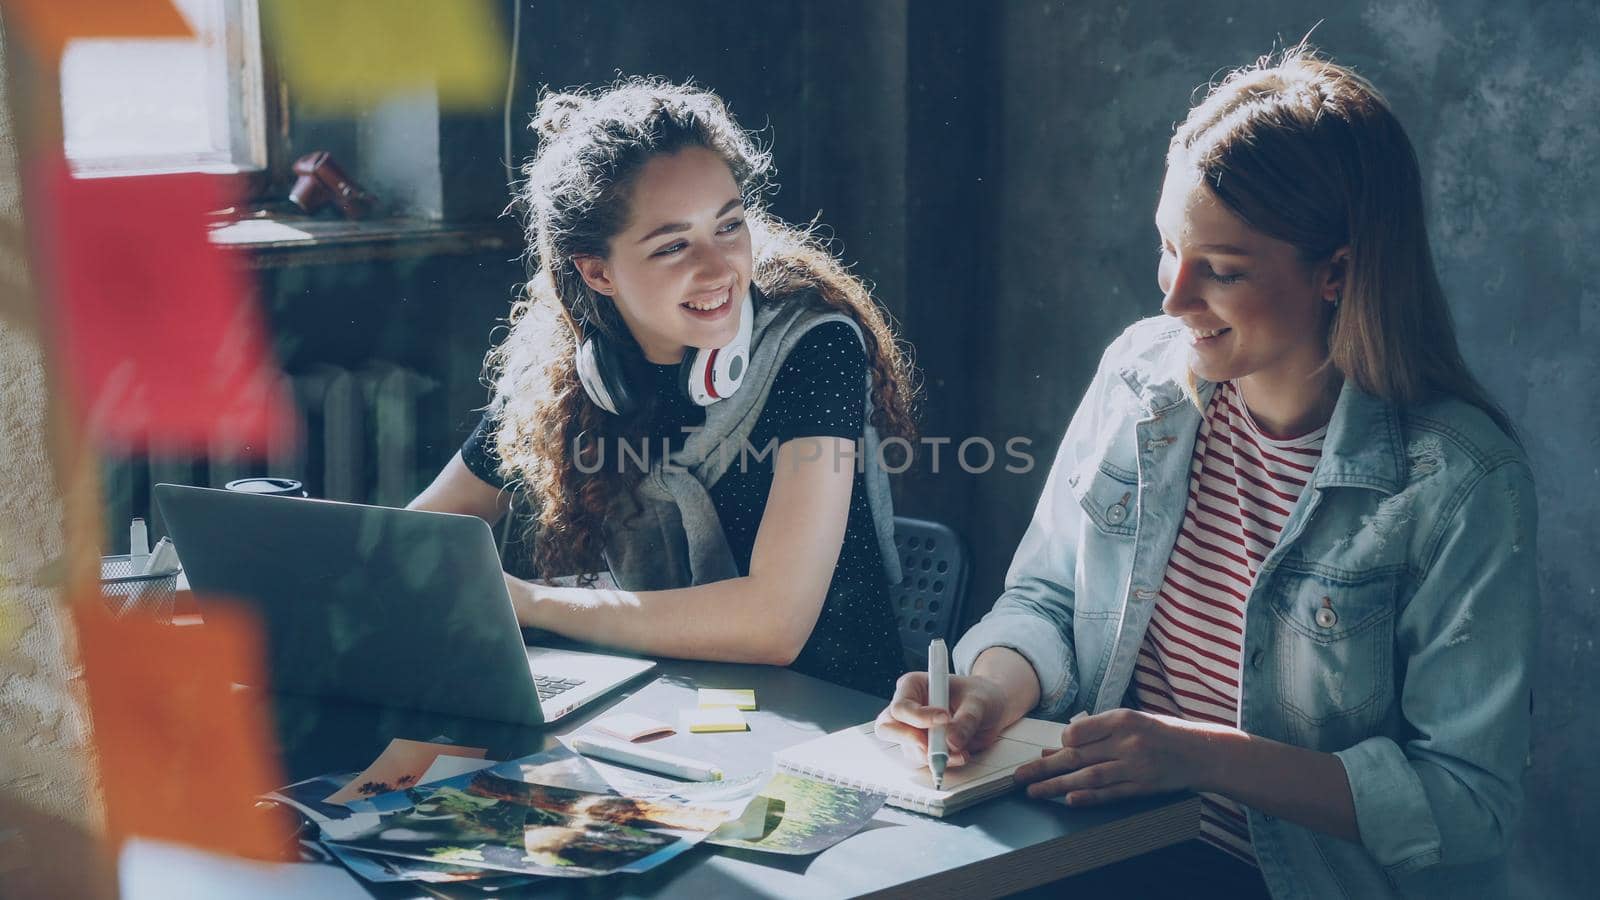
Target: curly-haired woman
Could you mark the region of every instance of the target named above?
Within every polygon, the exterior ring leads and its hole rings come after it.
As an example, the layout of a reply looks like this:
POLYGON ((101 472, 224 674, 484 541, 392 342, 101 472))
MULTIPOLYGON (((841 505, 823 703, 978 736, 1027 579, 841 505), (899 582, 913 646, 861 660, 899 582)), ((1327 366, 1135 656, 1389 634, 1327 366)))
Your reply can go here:
POLYGON ((563 587, 508 578, 520 622, 577 639, 660 656, 777 664, 886 697, 902 666, 887 586, 900 573, 892 541, 892 509, 878 451, 880 439, 913 433, 911 368, 868 288, 807 233, 778 220, 762 207, 771 159, 708 90, 650 79, 629 79, 602 91, 546 94, 536 116, 541 142, 521 188, 532 275, 511 313, 509 334, 489 355, 494 395, 478 428, 413 507, 473 514, 494 523, 509 510, 508 487, 522 490, 532 511, 526 534, 540 578, 609 569, 619 588, 563 587))

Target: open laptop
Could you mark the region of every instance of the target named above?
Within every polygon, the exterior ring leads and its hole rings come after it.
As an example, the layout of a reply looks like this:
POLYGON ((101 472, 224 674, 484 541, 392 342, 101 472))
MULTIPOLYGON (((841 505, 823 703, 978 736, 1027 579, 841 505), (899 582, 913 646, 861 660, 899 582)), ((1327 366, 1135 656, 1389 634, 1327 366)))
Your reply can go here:
POLYGON ((271 689, 529 725, 553 721, 654 667, 653 661, 620 656, 524 646, 488 524, 477 517, 163 484, 152 490, 191 585, 202 604, 226 597, 252 606, 266 633, 271 689))

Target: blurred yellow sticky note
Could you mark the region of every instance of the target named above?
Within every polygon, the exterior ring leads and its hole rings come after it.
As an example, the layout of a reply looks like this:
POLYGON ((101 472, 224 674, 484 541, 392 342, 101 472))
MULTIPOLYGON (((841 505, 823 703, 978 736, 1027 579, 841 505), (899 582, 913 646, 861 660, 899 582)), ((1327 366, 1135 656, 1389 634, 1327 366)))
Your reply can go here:
POLYGON ((716 689, 700 688, 698 692, 698 708, 703 709, 730 707, 741 710, 756 710, 755 691, 748 689, 716 689))
POLYGON ((436 88, 440 107, 456 111, 489 108, 500 103, 508 80, 507 50, 512 37, 488 0, 343 0, 274 0, 261 6, 264 26, 269 29, 291 91, 308 107, 333 111, 365 106, 396 94, 436 88))
POLYGON ((744 716, 738 709, 730 707, 684 710, 681 715, 682 722, 691 733, 729 732, 746 731, 748 726, 744 716))

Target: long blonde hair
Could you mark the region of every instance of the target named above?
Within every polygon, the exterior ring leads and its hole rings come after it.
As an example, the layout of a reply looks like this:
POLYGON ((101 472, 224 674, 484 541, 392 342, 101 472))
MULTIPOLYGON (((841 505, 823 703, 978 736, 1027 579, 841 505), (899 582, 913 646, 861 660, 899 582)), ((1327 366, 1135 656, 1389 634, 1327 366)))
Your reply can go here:
POLYGON ((884 436, 914 437, 912 366, 870 290, 810 233, 772 217, 762 206, 771 167, 770 156, 732 119, 720 98, 708 91, 655 79, 631 78, 599 91, 546 92, 535 121, 542 143, 527 167, 518 199, 525 219, 530 277, 509 316, 510 331, 485 362, 494 391, 490 409, 498 423, 495 435, 503 478, 521 488, 531 512, 525 535, 532 543, 532 560, 541 577, 594 571, 601 560, 603 522, 620 494, 634 489, 643 473, 596 464, 604 446, 641 436, 655 405, 651 396, 628 418, 606 414, 589 399, 576 376, 575 353, 582 336, 597 330, 627 353, 639 351, 610 298, 592 291, 577 272, 573 256, 607 256, 609 240, 626 226, 632 183, 648 160, 693 146, 711 149, 726 162, 742 192, 754 256, 753 280, 769 303, 797 302, 803 296, 850 315, 861 327, 872 377, 873 423, 884 436))
POLYGON ((1420 170, 1413 146, 1380 92, 1354 71, 1322 58, 1304 42, 1293 48, 1233 72, 1211 90, 1178 127, 1169 148, 1168 165, 1193 165, 1217 198, 1251 227, 1294 246, 1308 265, 1326 261, 1341 246, 1351 248, 1343 289, 1328 335, 1329 361, 1363 391, 1403 406, 1451 395, 1483 410, 1508 436, 1517 437, 1509 417, 1470 373, 1460 353, 1449 309, 1435 269, 1425 223, 1420 170))

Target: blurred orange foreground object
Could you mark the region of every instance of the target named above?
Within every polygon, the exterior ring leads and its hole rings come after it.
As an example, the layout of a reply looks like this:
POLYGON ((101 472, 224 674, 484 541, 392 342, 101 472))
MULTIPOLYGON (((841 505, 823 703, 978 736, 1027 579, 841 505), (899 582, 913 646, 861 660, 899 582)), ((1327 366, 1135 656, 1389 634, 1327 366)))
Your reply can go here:
POLYGON ((42 57, 58 54, 69 40, 76 38, 185 38, 194 36, 191 27, 169 0, 4 0, 3 5, 8 21, 14 21, 27 40, 42 57))
POLYGON ((207 240, 207 212, 233 204, 214 178, 192 174, 90 179, 74 179, 60 158, 51 162, 29 195, 39 237, 38 256, 48 267, 55 342, 79 414, 88 433, 103 446, 117 450, 205 454, 207 450, 227 449, 245 457, 265 457, 267 443, 292 441, 296 423, 283 378, 269 350, 250 282, 232 258, 207 240))
POLYGON ((258 623, 243 609, 219 602, 209 604, 203 627, 177 628, 133 615, 114 620, 95 593, 73 605, 104 795, 108 835, 113 849, 134 835, 185 844, 202 849, 256 859, 275 859, 292 838, 284 823, 254 809, 255 797, 283 783, 265 703, 232 687, 235 681, 264 684, 262 637, 258 623))

